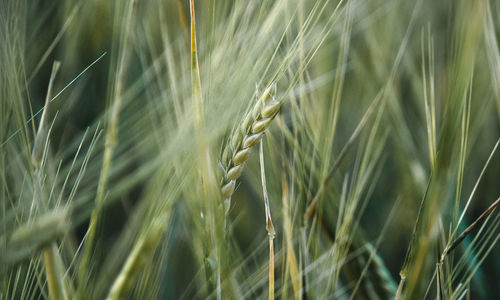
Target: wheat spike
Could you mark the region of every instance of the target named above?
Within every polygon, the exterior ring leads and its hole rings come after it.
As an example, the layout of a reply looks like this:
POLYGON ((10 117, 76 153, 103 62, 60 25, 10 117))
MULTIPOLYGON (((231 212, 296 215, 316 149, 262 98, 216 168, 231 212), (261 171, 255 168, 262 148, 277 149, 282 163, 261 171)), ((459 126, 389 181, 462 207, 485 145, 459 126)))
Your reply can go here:
POLYGON ((258 143, 281 107, 281 101, 275 100, 275 85, 271 85, 266 89, 253 108, 248 112, 240 126, 236 127, 227 143, 222 156, 221 164, 223 171, 223 176, 221 184, 221 191, 224 201, 226 215, 230 207, 231 198, 234 192, 236 184, 236 180, 240 177, 244 167, 245 162, 247 161, 250 150, 258 143))

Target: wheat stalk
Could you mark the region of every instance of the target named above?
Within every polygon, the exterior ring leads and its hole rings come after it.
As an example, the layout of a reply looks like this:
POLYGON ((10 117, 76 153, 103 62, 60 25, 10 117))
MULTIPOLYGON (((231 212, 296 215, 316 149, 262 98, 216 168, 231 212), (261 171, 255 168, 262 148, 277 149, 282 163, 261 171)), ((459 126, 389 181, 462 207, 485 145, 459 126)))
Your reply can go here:
MULTIPOLYGON (((31 161, 33 169, 33 182, 35 186, 34 191, 31 209, 31 213, 35 213, 38 211, 47 211, 48 202, 45 198, 42 186, 43 180, 43 171, 47 156, 48 139, 50 135, 51 128, 47 128, 48 119, 47 118, 52 91, 56 75, 60 67, 60 62, 56 60, 53 64, 44 108, 36 134, 33 148, 31 152, 31 161)), ((51 299, 57 300, 70 298, 70 283, 65 281, 64 277, 65 269, 57 244, 53 241, 42 250, 49 293, 51 299)))
POLYGON ((275 280, 274 271, 274 240, 276 233, 272 221, 266 182, 264 160, 263 147, 263 143, 261 140, 260 144, 259 151, 261 171, 261 178, 263 193, 264 200, 265 204, 266 224, 266 229, 268 233, 269 243, 269 280, 268 299, 270 300, 274 299, 274 284, 275 280))
POLYGON ((130 295, 138 276, 145 266, 151 259, 157 247, 160 242, 165 230, 162 220, 164 218, 160 217, 160 218, 153 220, 150 228, 137 241, 120 272, 117 276, 106 298, 108 300, 116 300, 125 299, 130 295))
POLYGON ((221 164, 223 171, 223 176, 221 184, 221 191, 224 201, 226 216, 229 211, 231 203, 231 198, 234 192, 237 180, 241 175, 244 165, 247 160, 250 151, 259 141, 280 109, 282 102, 275 99, 275 85, 272 85, 267 88, 253 108, 248 112, 243 121, 233 132, 223 152, 221 164))
POLYGON ((107 188, 113 156, 118 140, 119 118, 123 100, 124 86, 125 75, 127 71, 127 63, 130 53, 129 48, 130 38, 137 0, 130 0, 125 10, 125 16, 123 20, 123 35, 120 41, 120 52, 118 59, 116 74, 116 81, 113 93, 113 101, 110 108, 110 114, 107 126, 101 170, 99 176, 95 200, 95 206, 90 216, 87 237, 83 243, 83 248, 78 275, 79 284, 77 293, 79 299, 86 299, 85 292, 88 279, 89 267, 92 257, 101 210, 104 204, 105 195, 107 188))

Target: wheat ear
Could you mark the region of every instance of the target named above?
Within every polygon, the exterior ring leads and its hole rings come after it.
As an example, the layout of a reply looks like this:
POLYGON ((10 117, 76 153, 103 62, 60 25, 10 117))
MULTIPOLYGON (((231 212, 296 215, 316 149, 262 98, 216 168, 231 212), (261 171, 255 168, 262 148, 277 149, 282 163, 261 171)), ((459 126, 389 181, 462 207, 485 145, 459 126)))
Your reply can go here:
POLYGON ((231 203, 231 198, 234 192, 236 184, 236 180, 240 177, 244 167, 245 162, 247 161, 250 150, 258 143, 268 127, 278 112, 281 106, 281 101, 275 100, 275 84, 266 89, 253 108, 246 115, 243 122, 233 132, 230 139, 227 143, 222 156, 221 164, 223 171, 223 176, 221 184, 221 192, 224 200, 225 212, 228 213, 231 203))

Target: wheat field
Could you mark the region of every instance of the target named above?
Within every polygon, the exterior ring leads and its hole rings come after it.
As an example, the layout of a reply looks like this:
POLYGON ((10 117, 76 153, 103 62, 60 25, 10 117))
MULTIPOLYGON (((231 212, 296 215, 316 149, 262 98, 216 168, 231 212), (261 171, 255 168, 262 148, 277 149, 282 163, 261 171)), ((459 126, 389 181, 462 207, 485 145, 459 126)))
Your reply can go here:
POLYGON ((500 216, 500 95, 500 1, 488 0, 412 0, 71 0, 0 0, 0 300, 15 299, 430 299, 498 299, 500 216))

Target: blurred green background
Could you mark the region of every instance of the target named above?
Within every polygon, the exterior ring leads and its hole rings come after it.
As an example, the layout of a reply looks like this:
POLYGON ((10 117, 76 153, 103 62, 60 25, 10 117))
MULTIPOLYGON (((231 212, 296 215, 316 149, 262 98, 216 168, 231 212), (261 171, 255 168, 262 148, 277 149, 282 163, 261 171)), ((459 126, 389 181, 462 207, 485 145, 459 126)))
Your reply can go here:
MULTIPOLYGON (((438 133, 438 163, 444 179, 434 183, 440 186, 438 240, 447 235, 454 215, 453 200, 457 195, 456 176, 459 172, 462 107, 468 107, 470 118, 459 208, 461 212, 500 134, 500 54, 497 42, 500 37, 500 1, 377 1, 347 1, 340 8, 350 7, 351 24, 348 49, 342 42, 346 10, 340 10, 338 19, 331 21, 338 1, 320 1, 321 13, 300 41, 305 49, 317 49, 297 82, 293 84, 293 75, 300 70, 305 54, 290 50, 309 12, 316 7, 316 1, 196 1, 197 42, 208 135, 213 154, 216 158, 227 136, 251 102, 256 84, 262 89, 272 77, 264 71, 266 66, 280 70, 279 62, 288 62, 283 81, 278 82, 278 93, 284 101, 279 119, 265 140, 268 184, 274 223, 278 233, 275 242, 276 252, 285 247, 281 195, 281 172, 293 172, 281 166, 280 148, 288 161, 293 161, 291 145, 282 146, 282 132, 304 129, 306 137, 299 141, 304 150, 301 154, 321 165, 323 157, 319 150, 308 152, 308 143, 324 144, 331 133, 326 113, 332 102, 334 86, 342 73, 343 86, 335 138, 331 153, 339 154, 376 94, 384 87, 384 106, 380 113, 380 129, 376 136, 382 152, 373 158, 376 166, 361 197, 368 195, 356 218, 367 242, 375 244, 386 224, 385 233, 377 251, 397 284, 417 213, 431 173, 424 97, 429 91, 429 75, 432 71, 438 133), (276 62, 264 63, 271 56, 276 45, 276 62), (267 25, 270 32, 258 35, 267 25), (395 214, 388 217, 396 202, 395 214), (341 66, 337 58, 344 55, 341 66), (291 53, 297 60, 286 58, 291 53), (321 47, 313 47, 321 39, 321 47), (307 155, 317 151, 317 157, 307 155)), ((77 174, 67 171, 87 129, 81 151, 88 149, 91 135, 99 128, 106 130, 116 82, 115 77, 121 51, 128 50, 118 137, 96 241, 97 249, 93 257, 95 297, 102 296, 109 285, 99 279, 108 276, 107 270, 116 270, 139 230, 133 227, 141 222, 135 213, 147 206, 154 174, 163 162, 172 158, 173 171, 162 175, 181 191, 173 197, 167 231, 154 257, 159 278, 156 296, 170 299, 200 297, 197 293, 203 276, 194 232, 200 228, 187 192, 196 166, 192 163, 193 133, 177 124, 190 119, 191 87, 189 63, 189 2, 184 0, 136 1, 129 41, 122 46, 126 1, 18 1, 0 0, 1 29, 2 125, 1 139, 2 143, 34 113, 44 106, 53 61, 61 61, 61 67, 54 84, 54 92, 59 91, 102 54, 107 53, 53 102, 48 113, 52 126, 49 150, 53 160, 46 173, 54 175, 60 161, 62 172, 54 181, 61 186, 66 171, 70 174, 69 187, 77 182, 77 174), (17 116, 14 102, 23 107, 23 115, 17 116), (179 172, 176 162, 186 168, 179 172)), ((249 298, 265 297, 263 281, 267 258, 267 245, 258 153, 254 150, 234 194, 231 215, 237 266, 243 265, 239 279, 248 276, 248 287, 242 287, 243 295, 249 298)), ((22 131, 1 147, 3 234, 29 219, 29 204, 20 204, 24 196, 23 170, 29 170, 30 148, 22 141, 22 131)), ((97 143, 72 203, 70 237, 73 246, 78 246, 87 231, 102 161, 104 134, 97 143)), ((500 157, 496 152, 485 172, 460 227, 464 229, 500 196, 500 157)), ((470 282, 473 299, 495 299, 500 293, 496 278, 500 277, 499 245, 494 245, 470 282)), ((373 124, 371 119, 368 127, 347 153, 329 187, 329 195, 337 200, 340 196, 344 179, 355 177, 373 124)), ((335 228, 338 202, 324 200, 320 206, 328 227, 335 228)), ((442 243, 436 242, 427 255, 434 261, 442 250, 442 243)), ((473 240, 470 236, 457 251, 471 255, 467 264, 474 265, 471 253, 464 250, 473 240)), ((299 228, 301 203, 297 205, 293 228, 299 228)), ((25 128, 27 139, 33 141, 34 133, 30 122, 25 128)), ((36 287, 33 298, 42 297, 44 287, 36 287)), ((499 228, 491 225, 491 235, 498 238, 499 228)), ((498 225, 498 212, 493 212, 491 223, 498 225)), ((317 186, 321 179, 313 178, 306 185, 317 186)), ((284 273, 284 267, 277 261, 276 273, 284 273)), ((327 248, 317 247, 318 257, 327 248)), ((65 199, 72 192, 63 189, 65 199)))

